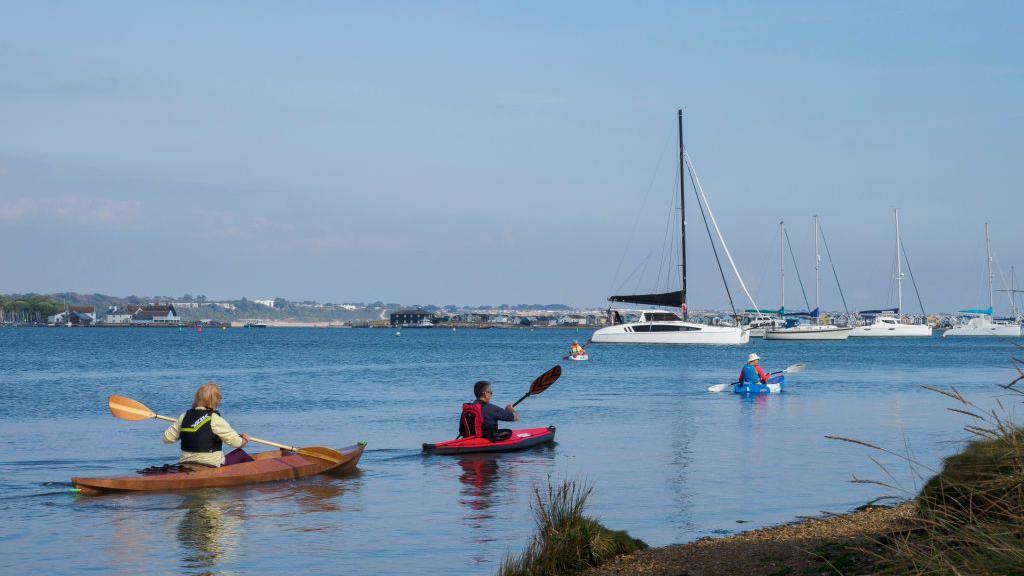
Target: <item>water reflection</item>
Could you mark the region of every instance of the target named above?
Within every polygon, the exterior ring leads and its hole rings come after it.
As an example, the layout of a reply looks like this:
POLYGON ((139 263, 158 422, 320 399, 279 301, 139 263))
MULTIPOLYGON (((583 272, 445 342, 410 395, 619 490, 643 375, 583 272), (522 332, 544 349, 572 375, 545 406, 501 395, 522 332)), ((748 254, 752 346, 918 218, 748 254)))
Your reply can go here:
POLYGON ((242 538, 243 524, 245 513, 245 499, 232 497, 220 491, 198 491, 190 494, 184 498, 178 508, 184 511, 177 524, 175 532, 176 537, 184 552, 182 563, 186 568, 211 572, 220 564, 230 562, 235 556, 242 538))
MULTIPOLYGON (((460 502, 468 507, 470 511, 465 517, 469 525, 478 529, 483 523, 492 518, 493 514, 490 510, 494 503, 496 484, 500 467, 498 458, 493 455, 478 454, 458 456, 458 463, 462 470, 459 479, 463 485, 460 502)), ((513 470, 509 466, 509 473, 513 470)))
POLYGON ((549 444, 514 454, 471 454, 452 457, 458 466, 460 487, 459 502, 467 509, 463 516, 463 522, 470 530, 467 541, 471 561, 475 563, 494 563, 493 550, 486 544, 502 540, 507 534, 503 523, 510 515, 510 511, 501 509, 527 505, 521 498, 521 493, 528 493, 536 484, 541 483, 554 464, 555 448, 549 444))

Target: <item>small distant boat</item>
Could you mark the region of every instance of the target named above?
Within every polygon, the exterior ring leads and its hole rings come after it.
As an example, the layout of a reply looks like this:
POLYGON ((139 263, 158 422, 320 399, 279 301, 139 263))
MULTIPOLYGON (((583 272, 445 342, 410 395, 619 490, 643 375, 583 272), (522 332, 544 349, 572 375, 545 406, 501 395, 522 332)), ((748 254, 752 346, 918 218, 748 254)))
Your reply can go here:
MULTIPOLYGON (((1015 319, 997 320, 993 317, 994 301, 992 258, 989 230, 989 224, 985 223, 985 228, 988 274, 989 307, 985 309, 969 309, 959 311, 968 319, 959 325, 945 331, 942 337, 973 337, 998 336, 1015 338, 1022 336, 1022 327, 1020 321, 1015 319)), ((1011 295, 1011 306, 1015 307, 1011 295)))
MULTIPOLYGON (((764 311, 757 311, 757 315, 750 319, 746 326, 751 338, 763 338, 768 329, 779 328, 784 327, 785 323, 780 318, 772 316, 765 315, 764 311)), ((771 314, 780 314, 784 312, 781 308, 779 311, 770 311, 771 314)))
POLYGON ((267 324, 258 322, 250 322, 245 324, 244 325, 245 328, 267 328, 268 326, 267 324))
POLYGON ((589 355, 585 352, 582 354, 574 356, 572 355, 566 356, 566 360, 577 361, 585 361, 589 360, 589 355))

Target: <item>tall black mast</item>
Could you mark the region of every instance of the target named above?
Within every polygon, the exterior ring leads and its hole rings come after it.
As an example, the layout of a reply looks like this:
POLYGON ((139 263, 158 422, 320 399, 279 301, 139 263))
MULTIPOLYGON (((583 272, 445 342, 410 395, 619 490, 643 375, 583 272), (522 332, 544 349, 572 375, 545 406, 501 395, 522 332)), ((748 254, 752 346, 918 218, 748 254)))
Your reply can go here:
POLYGON ((681 251, 681 262, 680 266, 681 282, 681 308, 684 320, 688 319, 688 311, 686 303, 687 298, 686 250, 685 207, 685 176, 686 172, 685 163, 685 150, 683 138, 683 114, 680 108, 678 114, 679 152, 680 198, 681 251))

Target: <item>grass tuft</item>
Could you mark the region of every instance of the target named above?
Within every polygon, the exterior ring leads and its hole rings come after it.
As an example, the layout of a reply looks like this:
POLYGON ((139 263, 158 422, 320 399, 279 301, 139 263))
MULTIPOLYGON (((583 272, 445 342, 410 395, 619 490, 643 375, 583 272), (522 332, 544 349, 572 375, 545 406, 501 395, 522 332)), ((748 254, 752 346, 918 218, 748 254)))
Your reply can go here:
POLYGON ((537 530, 523 554, 506 556, 498 572, 498 576, 568 576, 599 565, 618 555, 648 548, 645 543, 630 536, 624 531, 613 531, 603 526, 595 519, 585 515, 586 502, 594 489, 591 485, 568 479, 555 487, 549 480, 546 489, 534 486, 533 506, 537 530))
MULTIPOLYGON (((951 398, 969 409, 950 408, 975 420, 963 428, 972 436, 962 451, 945 459, 941 470, 927 481, 914 499, 918 511, 915 529, 887 535, 878 540, 894 574, 963 575, 1024 575, 1024 429, 1013 422, 1011 413, 1002 401, 997 401, 997 409, 983 412, 954 389, 946 390, 925 386, 930 390, 951 398)), ((1018 400, 1024 392, 1014 386, 1023 379, 1018 377, 1011 384, 1000 386, 1018 400)), ((892 453, 870 443, 838 437, 832 438, 892 453)), ((1024 376, 1024 362, 1014 357, 1015 369, 1024 376)))

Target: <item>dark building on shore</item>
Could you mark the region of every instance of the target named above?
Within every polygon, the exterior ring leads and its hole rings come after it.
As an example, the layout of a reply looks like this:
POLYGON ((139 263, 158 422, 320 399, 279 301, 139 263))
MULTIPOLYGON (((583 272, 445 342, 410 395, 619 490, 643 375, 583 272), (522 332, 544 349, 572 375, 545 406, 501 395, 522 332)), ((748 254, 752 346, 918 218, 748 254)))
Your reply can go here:
POLYGON ((430 322, 433 320, 433 315, 429 312, 417 308, 401 309, 390 314, 390 326, 415 326, 425 321, 430 322))

